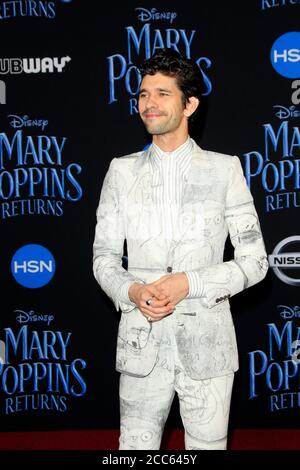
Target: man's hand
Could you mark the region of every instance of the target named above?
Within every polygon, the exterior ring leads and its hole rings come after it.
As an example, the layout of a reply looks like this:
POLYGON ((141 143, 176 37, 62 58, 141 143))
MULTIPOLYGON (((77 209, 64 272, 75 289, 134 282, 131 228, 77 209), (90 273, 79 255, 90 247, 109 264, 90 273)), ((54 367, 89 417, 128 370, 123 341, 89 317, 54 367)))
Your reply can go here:
POLYGON ((169 297, 161 292, 160 289, 155 286, 154 283, 147 284, 143 284, 133 283, 130 287, 128 293, 130 300, 135 303, 138 308, 149 321, 157 321, 170 314, 174 311, 175 305, 171 302, 169 297), (146 301, 151 299, 151 305, 147 305, 146 301))
POLYGON ((139 284, 135 283, 130 286, 129 291, 129 298, 136 304, 139 309, 149 321, 157 321, 170 314, 174 311, 176 304, 186 297, 189 291, 189 286, 188 279, 185 273, 183 272, 163 276, 159 279, 149 284, 139 284), (146 301, 151 299, 151 305, 148 306, 146 301))
POLYGON ((188 295, 189 289, 189 284, 188 279, 185 272, 178 273, 172 274, 162 276, 161 278, 151 284, 152 288, 154 287, 159 290, 159 292, 169 298, 171 304, 175 306, 183 299, 188 295))

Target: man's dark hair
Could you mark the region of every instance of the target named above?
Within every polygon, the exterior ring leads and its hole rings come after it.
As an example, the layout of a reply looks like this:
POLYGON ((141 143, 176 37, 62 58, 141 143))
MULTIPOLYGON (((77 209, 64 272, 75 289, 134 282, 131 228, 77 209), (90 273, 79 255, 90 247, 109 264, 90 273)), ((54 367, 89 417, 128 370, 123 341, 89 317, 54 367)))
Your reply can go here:
POLYGON ((157 72, 167 76, 175 77, 177 84, 182 93, 183 106, 185 106, 190 97, 194 96, 195 97, 202 101, 202 95, 204 88, 204 84, 203 77, 199 68, 193 61, 185 58, 175 50, 167 48, 166 49, 162 49, 152 57, 144 61, 139 68, 142 78, 146 75, 155 75, 157 72))

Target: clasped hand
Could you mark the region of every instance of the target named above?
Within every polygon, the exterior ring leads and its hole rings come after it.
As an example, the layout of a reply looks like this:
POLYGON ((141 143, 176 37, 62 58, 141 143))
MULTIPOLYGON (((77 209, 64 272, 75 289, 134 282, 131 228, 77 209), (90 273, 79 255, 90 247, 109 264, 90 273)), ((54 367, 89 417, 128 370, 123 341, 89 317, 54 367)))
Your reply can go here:
POLYGON ((187 296, 189 289, 188 279, 185 273, 183 272, 161 276, 158 280, 148 284, 139 284, 135 283, 130 286, 129 291, 129 297, 136 305, 146 318, 150 321, 158 321, 173 312, 179 302, 187 296), (151 304, 147 305, 146 301, 151 299, 151 304))

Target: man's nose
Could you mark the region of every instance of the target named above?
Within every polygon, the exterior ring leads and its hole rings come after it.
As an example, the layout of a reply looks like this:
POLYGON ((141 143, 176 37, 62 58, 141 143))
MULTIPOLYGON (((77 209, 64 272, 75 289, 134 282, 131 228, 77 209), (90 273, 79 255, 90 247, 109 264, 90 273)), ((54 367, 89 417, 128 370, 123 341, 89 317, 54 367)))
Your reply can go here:
POLYGON ((157 101, 154 95, 149 95, 146 101, 146 107, 147 109, 152 108, 157 108, 157 101))

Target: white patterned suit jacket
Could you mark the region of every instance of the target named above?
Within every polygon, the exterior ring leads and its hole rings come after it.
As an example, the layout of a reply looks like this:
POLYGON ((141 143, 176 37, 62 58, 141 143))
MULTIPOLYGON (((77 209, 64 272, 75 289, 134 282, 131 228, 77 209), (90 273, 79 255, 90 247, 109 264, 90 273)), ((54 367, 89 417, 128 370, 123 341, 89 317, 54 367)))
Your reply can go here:
POLYGON ((163 184, 151 163, 151 147, 145 151, 113 159, 104 180, 97 212, 97 221, 94 244, 94 275, 102 288, 122 313, 119 325, 116 368, 120 372, 142 377, 150 373, 157 360, 163 321, 149 323, 128 297, 128 288, 132 282, 151 282, 170 272, 193 272, 193 276, 197 276, 199 289, 192 299, 190 294, 177 305, 174 312, 175 334, 179 356, 187 374, 196 380, 224 375, 238 369, 238 358, 235 333, 228 298, 263 279, 267 271, 267 259, 257 214, 238 157, 202 150, 194 143, 189 175, 184 183, 183 199, 178 209, 178 224, 172 240, 165 240, 161 235, 160 212, 154 199, 154 185, 163 184), (229 233, 234 250, 234 260, 223 262, 224 246, 229 233), (128 270, 122 268, 122 257, 125 238, 127 242, 128 270))

